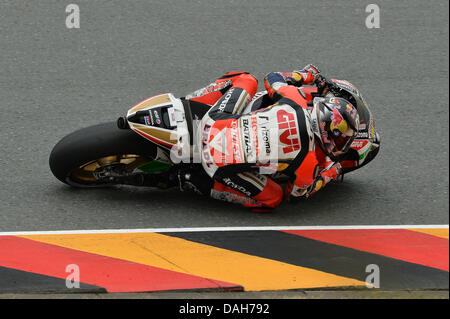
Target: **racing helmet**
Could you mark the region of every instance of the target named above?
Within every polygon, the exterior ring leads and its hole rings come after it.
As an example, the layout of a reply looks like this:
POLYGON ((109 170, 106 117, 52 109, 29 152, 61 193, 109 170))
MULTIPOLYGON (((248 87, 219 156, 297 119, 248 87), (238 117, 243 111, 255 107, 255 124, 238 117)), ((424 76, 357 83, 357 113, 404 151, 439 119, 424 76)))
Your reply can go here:
POLYGON ((320 147, 324 152, 328 156, 333 160, 337 160, 337 157, 347 152, 356 136, 359 126, 359 116, 357 110, 350 102, 345 99, 337 97, 330 97, 326 98, 320 97, 316 97, 313 101, 313 106, 311 116, 313 123, 313 129, 318 141, 320 147))

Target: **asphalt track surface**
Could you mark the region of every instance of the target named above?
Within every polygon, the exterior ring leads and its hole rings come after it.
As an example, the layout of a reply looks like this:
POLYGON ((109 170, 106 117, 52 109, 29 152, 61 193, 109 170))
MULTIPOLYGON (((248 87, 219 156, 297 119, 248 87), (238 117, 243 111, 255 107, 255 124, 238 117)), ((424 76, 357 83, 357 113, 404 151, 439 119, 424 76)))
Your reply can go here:
POLYGON ((224 226, 319 225, 448 224, 449 111, 448 76, 448 1, 376 1, 381 10, 381 29, 367 29, 365 25, 367 1, 271 1, 267 0, 243 1, 100 1, 36 1, 0 0, 0 132, 1 136, 0 179, 0 232, 88 229, 224 226), (350 81, 359 88, 371 106, 382 141, 381 151, 375 160, 366 167, 347 176, 343 185, 330 185, 305 203, 284 204, 270 215, 253 214, 237 206, 179 192, 126 187, 100 190, 81 190, 68 187, 53 177, 48 166, 48 155, 59 139, 77 129, 103 122, 113 121, 130 107, 150 96, 166 92, 182 96, 206 84, 229 70, 248 70, 260 79, 270 71, 290 71, 311 62, 317 64, 326 75, 350 81), (79 5, 81 13, 81 29, 67 29, 65 7, 72 2, 79 5))

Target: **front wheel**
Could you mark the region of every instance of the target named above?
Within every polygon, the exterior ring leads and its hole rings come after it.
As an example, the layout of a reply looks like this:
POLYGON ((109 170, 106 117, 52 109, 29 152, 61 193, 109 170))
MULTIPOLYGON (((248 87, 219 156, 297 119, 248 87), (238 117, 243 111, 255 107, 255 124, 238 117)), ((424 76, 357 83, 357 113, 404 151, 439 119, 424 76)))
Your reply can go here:
POLYGON ((93 126, 76 131, 68 135, 59 141, 52 150, 49 160, 50 168, 54 176, 64 183, 77 187, 102 187, 114 184, 119 184, 118 179, 125 177, 130 177, 137 168, 155 159, 157 151, 157 146, 139 136, 131 130, 127 130, 119 129, 115 122, 110 122, 93 126))

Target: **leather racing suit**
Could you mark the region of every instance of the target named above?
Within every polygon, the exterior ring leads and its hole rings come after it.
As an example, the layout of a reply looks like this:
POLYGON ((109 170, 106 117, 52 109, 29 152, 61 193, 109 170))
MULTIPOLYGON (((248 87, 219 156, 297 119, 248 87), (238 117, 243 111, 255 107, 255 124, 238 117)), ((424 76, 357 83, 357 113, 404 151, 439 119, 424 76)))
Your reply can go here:
POLYGON ((337 178, 341 169, 340 164, 331 162, 316 145, 308 105, 309 99, 297 88, 303 85, 313 84, 319 71, 314 67, 288 73, 272 72, 265 77, 264 83, 270 97, 276 101, 273 105, 249 114, 242 114, 247 104, 251 101, 257 90, 258 82, 250 73, 240 71, 228 73, 206 87, 185 97, 188 99, 212 105, 211 109, 202 118, 196 139, 200 149, 202 166, 213 183, 202 183, 201 192, 217 199, 239 203, 256 211, 265 211, 273 209, 281 203, 284 197, 282 187, 269 177, 270 173, 281 172, 291 177, 286 190, 286 197, 307 197, 314 193, 330 181, 337 178))

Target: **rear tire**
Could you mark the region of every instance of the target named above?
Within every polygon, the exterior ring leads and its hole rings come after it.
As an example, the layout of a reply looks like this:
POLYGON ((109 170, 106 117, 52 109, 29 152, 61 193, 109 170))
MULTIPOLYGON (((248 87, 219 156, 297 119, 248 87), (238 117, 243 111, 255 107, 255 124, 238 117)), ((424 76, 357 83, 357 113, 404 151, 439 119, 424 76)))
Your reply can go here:
POLYGON ((104 157, 128 154, 133 154, 141 156, 151 160, 156 157, 157 150, 157 146, 141 137, 131 130, 118 129, 116 122, 110 122, 97 125, 78 130, 66 136, 57 143, 50 154, 49 161, 50 168, 54 176, 62 182, 77 187, 103 187, 109 184, 102 182, 92 182, 77 180, 72 176, 74 171, 78 169, 83 165, 104 157))

